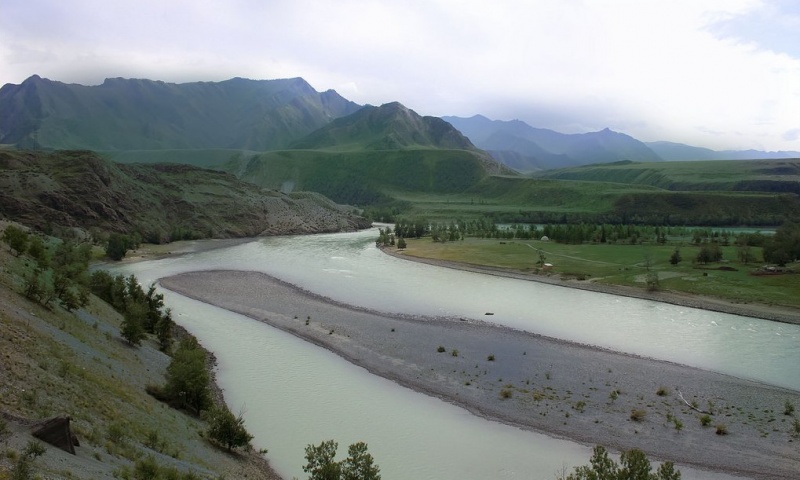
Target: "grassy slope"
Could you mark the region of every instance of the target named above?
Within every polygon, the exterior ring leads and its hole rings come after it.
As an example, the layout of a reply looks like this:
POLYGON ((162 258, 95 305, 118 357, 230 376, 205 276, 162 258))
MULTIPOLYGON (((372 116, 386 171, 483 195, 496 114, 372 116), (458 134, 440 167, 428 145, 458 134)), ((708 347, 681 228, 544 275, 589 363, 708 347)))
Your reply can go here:
MULTIPOLYGON (((12 271, 24 271, 26 259, 10 256, 6 243, 0 245, 0 342, 0 412, 27 419, 43 419, 58 415, 70 415, 72 428, 81 443, 76 457, 49 446, 46 454, 34 462, 38 470, 52 478, 113 478, 113 472, 131 467, 134 460, 152 455, 161 466, 170 466, 184 472, 194 472, 202 478, 216 478, 221 475, 237 478, 274 478, 243 458, 226 454, 208 443, 198 434, 207 428, 201 421, 165 406, 145 393, 145 384, 164 384, 164 371, 170 359, 158 350, 154 340, 148 340, 138 349, 128 347, 119 336, 120 315, 103 302, 94 297, 88 307, 74 314, 58 309, 48 310, 18 294, 22 279, 12 271)), ((1 433, 4 452, 20 451, 31 438, 22 422, 6 420, 6 433, 1 433)), ((0 460, 0 479, 13 461, 4 455, 0 460)))
POLYGON ((259 154, 259 152, 236 149, 167 149, 163 150, 134 150, 97 152, 103 156, 113 161, 126 164, 135 163, 153 164, 158 163, 171 163, 186 164, 206 168, 210 168, 237 159, 251 157, 259 154))
POLYGON ((669 190, 708 191, 712 190, 731 191, 740 190, 755 191, 797 191, 797 184, 800 180, 800 160, 754 160, 752 161, 708 161, 647 163, 625 162, 554 170, 541 173, 541 177, 554 179, 610 182, 653 186, 669 190))
POLYGON ((694 265, 691 260, 698 255, 699 248, 682 239, 671 239, 666 245, 648 244, 635 245, 603 244, 568 245, 534 240, 502 240, 469 238, 458 242, 434 243, 428 238, 408 240, 407 255, 534 273, 539 249, 544 250, 547 261, 555 265, 551 273, 566 278, 585 277, 589 280, 607 284, 645 287, 645 259, 648 255, 652 260, 651 269, 659 274, 662 289, 721 298, 737 303, 765 303, 800 308, 800 298, 796 294, 800 289, 800 275, 753 276, 749 273, 759 267, 760 263, 743 265, 736 262, 736 247, 723 247, 723 258, 731 261, 723 265, 737 270, 733 271, 718 270, 722 264, 694 265), (669 263, 669 257, 677 246, 684 260, 675 267, 669 263))
POLYGON ((785 217, 798 214, 800 210, 800 198, 793 195, 749 192, 673 192, 647 185, 585 181, 538 179, 504 176, 491 176, 483 179, 473 186, 461 192, 443 195, 439 192, 389 191, 391 195, 413 205, 404 215, 442 220, 490 215, 502 221, 526 221, 560 223, 568 221, 642 223, 660 224, 666 222, 675 225, 689 224, 702 225, 779 225, 785 217))
POLYGON ((225 164, 224 169, 240 178, 266 188, 285 189, 290 188, 317 191, 337 201, 362 204, 374 201, 389 189, 412 191, 445 193, 462 191, 485 177, 485 160, 479 152, 422 148, 414 149, 378 151, 360 150, 344 152, 316 150, 300 150, 268 152, 251 159, 235 160, 225 164))

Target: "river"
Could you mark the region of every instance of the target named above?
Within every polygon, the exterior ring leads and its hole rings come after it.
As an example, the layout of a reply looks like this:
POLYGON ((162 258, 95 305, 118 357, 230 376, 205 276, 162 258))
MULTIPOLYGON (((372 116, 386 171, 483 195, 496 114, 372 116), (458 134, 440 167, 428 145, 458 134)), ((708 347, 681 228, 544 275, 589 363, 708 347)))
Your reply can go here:
MULTIPOLYGON (((113 266, 113 273, 135 274, 145 285, 167 275, 196 270, 232 269, 261 271, 315 293, 342 302, 387 312, 486 319, 485 312, 493 312, 492 322, 569 340, 696 366, 762 382, 800 390, 799 327, 640 300, 430 266, 389 257, 374 247, 375 230, 348 234, 264 238, 236 246, 157 260, 113 266)), ((366 441, 387 478, 424 478, 501 479, 553 478, 559 469, 588 462, 590 451, 588 447, 484 420, 450 404, 405 389, 345 362, 329 352, 250 319, 166 291, 166 299, 180 324, 184 325, 218 356, 218 380, 234 412, 243 406, 246 421, 258 445, 268 448, 270 461, 285 478, 302 477, 303 446, 330 438, 340 441, 340 455, 352 441, 366 441)), ((696 471, 682 467, 684 478, 732 478, 696 471)))

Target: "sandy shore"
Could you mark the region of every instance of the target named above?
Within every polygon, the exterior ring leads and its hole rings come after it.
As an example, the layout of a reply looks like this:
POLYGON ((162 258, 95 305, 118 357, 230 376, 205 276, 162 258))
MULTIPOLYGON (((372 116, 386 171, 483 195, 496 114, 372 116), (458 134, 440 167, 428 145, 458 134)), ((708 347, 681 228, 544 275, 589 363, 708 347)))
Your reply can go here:
POLYGON ((429 317, 407 317, 387 315, 343 305, 310 294, 262 273, 231 271, 192 272, 160 280, 165 288, 257 319, 324 347, 378 375, 461 406, 477 415, 591 445, 601 444, 614 449, 641 448, 654 458, 757 478, 795 478, 800 468, 800 440, 792 437, 794 417, 783 414, 786 401, 800 407, 800 392, 785 390, 693 368, 591 348, 481 322, 429 317), (711 411, 709 426, 701 426, 701 414, 688 406, 680 395, 699 409, 711 411), (641 422, 630 419, 632 410, 643 410, 641 422), (716 435, 717 425, 724 425, 728 435, 716 435))

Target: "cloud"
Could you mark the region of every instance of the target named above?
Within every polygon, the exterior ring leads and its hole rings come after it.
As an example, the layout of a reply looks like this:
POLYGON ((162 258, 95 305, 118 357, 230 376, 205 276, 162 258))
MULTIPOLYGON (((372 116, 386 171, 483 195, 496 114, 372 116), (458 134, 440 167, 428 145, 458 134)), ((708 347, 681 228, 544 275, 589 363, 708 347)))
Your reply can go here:
POLYGON ((750 148, 791 144, 800 150, 800 139, 787 140, 779 133, 795 128, 800 104, 800 61, 786 48, 773 47, 763 29, 743 27, 787 17, 775 37, 786 45, 799 45, 790 2, 762 2, 754 0, 569 2, 553 1, 410 0, 406 2, 342 0, 292 1, 288 0, 170 1, 151 0, 104 2, 96 0, 5 0, 0 25, 0 83, 18 83, 33 74, 67 82, 99 84, 107 77, 135 77, 177 82, 222 80, 236 76, 267 79, 301 76, 319 90, 334 88, 355 102, 375 105, 398 100, 423 115, 483 115, 500 119, 521 119, 533 125, 573 132, 610 128, 647 140, 671 140, 717 148, 750 148))
POLYGON ((800 128, 796 128, 788 130, 782 135, 783 139, 790 142, 794 142, 800 140, 800 128))
POLYGON ((754 46, 756 48, 782 54, 786 54, 796 59, 800 59, 800 4, 794 0, 772 0, 756 2, 738 14, 726 17, 709 25, 709 30, 719 37, 754 46))

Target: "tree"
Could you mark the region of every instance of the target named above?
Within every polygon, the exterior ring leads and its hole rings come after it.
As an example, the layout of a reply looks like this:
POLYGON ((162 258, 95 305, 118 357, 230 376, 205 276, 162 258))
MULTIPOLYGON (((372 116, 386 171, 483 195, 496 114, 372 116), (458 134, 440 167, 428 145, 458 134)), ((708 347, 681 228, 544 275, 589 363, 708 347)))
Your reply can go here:
POLYGON ((226 406, 215 406, 208 410, 204 415, 205 420, 210 424, 207 433, 209 438, 225 446, 229 452, 234 448, 250 446, 249 445, 253 437, 245 428, 242 413, 235 417, 226 406))
POLYGON ((16 257, 25 252, 28 242, 28 234, 21 229, 13 225, 8 225, 3 234, 3 241, 7 243, 14 252, 16 257))
POLYGON ((335 461, 336 451, 339 445, 333 440, 327 440, 316 446, 310 444, 305 448, 307 464, 303 468, 304 472, 310 473, 309 480, 381 480, 380 469, 375 463, 372 455, 367 452, 367 444, 360 441, 349 446, 347 458, 340 462, 335 461))
POLYGON ((699 263, 705 264, 713 262, 719 262, 722 258, 722 252, 719 245, 715 243, 706 243, 702 245, 702 246, 695 260, 699 263))
POLYGON ((204 352, 193 339, 186 339, 181 342, 172 359, 166 373, 166 383, 161 392, 167 401, 179 408, 184 408, 199 414, 203 410, 207 409, 211 404, 211 398, 209 390, 210 379, 206 367, 206 357, 204 352))
POLYGON ((120 332, 123 338, 132 346, 139 346, 142 340, 147 336, 144 327, 144 323, 147 313, 146 307, 142 304, 138 303, 133 303, 128 305, 124 313, 122 323, 120 327, 120 332))
POLYGON ((159 346, 160 350, 166 352, 170 347, 172 342, 174 322, 171 316, 171 310, 168 308, 155 325, 154 332, 156 335, 159 342, 159 346))
POLYGON ((768 262, 777 264, 783 266, 800 258, 800 224, 795 224, 789 222, 778 228, 773 236, 764 242, 763 251, 764 260, 768 262))
POLYGON ((381 480, 380 469, 374 462, 372 455, 367 452, 367 444, 363 442, 358 442, 349 446, 348 453, 348 458, 342 462, 342 480, 381 480))
POLYGON ((309 480, 339 480, 341 476, 341 465, 334 460, 338 446, 338 443, 333 440, 324 441, 318 446, 308 445, 305 450, 305 457, 307 463, 303 468, 303 472, 310 473, 309 480))
POLYGON ((680 471, 675 470, 673 462, 664 462, 655 473, 651 473, 652 468, 646 456, 641 450, 633 449, 622 453, 619 465, 610 458, 604 447, 598 445, 594 447, 589 466, 576 467, 574 472, 561 480, 680 480, 681 476, 680 471))
POLYGON ((27 251, 29 256, 33 258, 41 269, 45 269, 49 267, 49 261, 46 247, 43 240, 38 236, 34 236, 30 239, 27 251))
POLYGON ((541 248, 537 250, 539 260, 535 264, 541 267, 546 263, 546 257, 544 252, 541 248))
POLYGON ((128 239, 124 235, 116 233, 112 233, 109 237, 106 249, 106 255, 111 259, 115 261, 121 260, 125 255, 128 249, 128 239))
POLYGON ((658 273, 654 271, 649 271, 645 276, 645 280, 647 291, 656 291, 660 289, 660 279, 658 273))
POLYGON ((407 246, 407 244, 404 238, 402 237, 400 237, 397 242, 397 248, 400 249, 405 249, 407 246))
POLYGON ((669 260, 671 265, 676 265, 682 261, 682 257, 681 257, 679 249, 676 248, 671 255, 669 260))

